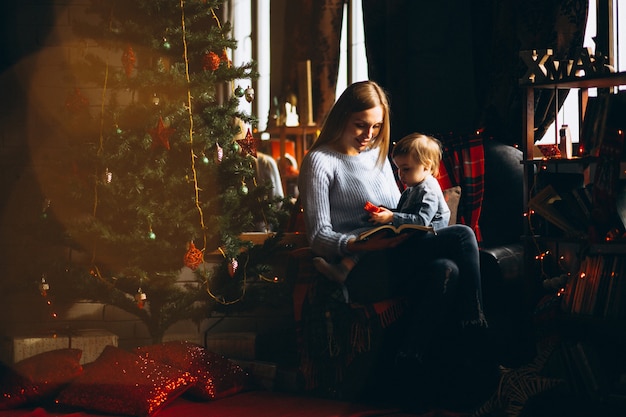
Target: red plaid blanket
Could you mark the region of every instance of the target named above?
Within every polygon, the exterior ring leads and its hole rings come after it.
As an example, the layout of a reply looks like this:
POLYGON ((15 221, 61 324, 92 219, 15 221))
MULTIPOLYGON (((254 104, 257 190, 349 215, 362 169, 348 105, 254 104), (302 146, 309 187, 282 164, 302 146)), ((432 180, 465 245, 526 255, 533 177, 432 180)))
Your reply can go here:
POLYGON ((479 225, 479 221, 484 192, 484 153, 483 140, 480 130, 473 135, 469 136, 458 136, 450 135, 445 138, 441 139, 443 146, 443 157, 439 180, 442 190, 459 185, 462 189, 461 198, 459 206, 459 222, 469 226, 475 231, 478 242, 482 241, 479 225))

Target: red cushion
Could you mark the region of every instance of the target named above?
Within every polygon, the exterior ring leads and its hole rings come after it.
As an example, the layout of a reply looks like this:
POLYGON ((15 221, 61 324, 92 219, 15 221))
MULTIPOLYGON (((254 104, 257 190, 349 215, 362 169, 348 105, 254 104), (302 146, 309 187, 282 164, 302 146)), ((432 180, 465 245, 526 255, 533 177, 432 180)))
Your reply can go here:
POLYGON ((59 349, 41 353, 25 359, 17 363, 12 367, 3 366, 0 370, 0 388, 2 392, 0 399, 0 410, 9 409, 33 403, 41 403, 52 397, 62 388, 76 377, 81 374, 83 369, 79 362, 83 351, 76 349, 59 349))
POLYGON ((147 359, 135 353, 128 352, 116 347, 108 345, 94 362, 85 366, 85 371, 58 395, 57 403, 61 405, 80 408, 104 413, 119 414, 141 417, 151 416, 191 386, 196 380, 189 373, 158 362, 147 359))
POLYGON ((203 347, 194 343, 183 341, 172 341, 159 344, 137 348, 138 353, 148 359, 163 363, 188 372, 198 380, 185 394, 201 400, 214 400, 235 394, 245 389, 249 379, 248 374, 235 363, 216 353, 208 351, 203 347))

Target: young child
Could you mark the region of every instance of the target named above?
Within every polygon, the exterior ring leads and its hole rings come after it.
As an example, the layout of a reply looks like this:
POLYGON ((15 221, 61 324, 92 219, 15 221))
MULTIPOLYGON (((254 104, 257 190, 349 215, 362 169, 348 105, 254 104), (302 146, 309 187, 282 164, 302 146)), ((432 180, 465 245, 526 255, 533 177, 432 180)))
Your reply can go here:
MULTIPOLYGON (((376 212, 371 212, 369 221, 377 225, 391 223, 395 226, 408 223, 434 227, 435 231, 449 225, 450 212, 437 178, 442 157, 441 143, 435 138, 419 133, 412 133, 401 139, 394 147, 392 153, 393 162, 397 166, 399 179, 406 187, 400 198, 396 209, 392 210, 380 206, 376 212)), ((343 257, 340 262, 334 264, 327 262, 322 256, 312 259, 317 270, 329 278, 343 285, 347 277, 358 261, 358 256, 343 257)))

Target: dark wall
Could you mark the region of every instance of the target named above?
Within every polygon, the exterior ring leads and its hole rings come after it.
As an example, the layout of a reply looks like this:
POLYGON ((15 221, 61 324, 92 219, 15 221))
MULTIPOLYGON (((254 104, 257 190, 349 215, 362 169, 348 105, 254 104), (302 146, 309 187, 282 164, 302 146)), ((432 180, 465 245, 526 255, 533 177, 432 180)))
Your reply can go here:
MULTIPOLYGON (((480 7, 470 1, 447 0, 434 2, 394 1, 365 1, 366 25, 366 40, 368 51, 370 77, 383 85, 391 95, 393 137, 398 139, 407 133, 418 131, 429 133, 470 132, 475 129, 481 91, 476 82, 476 74, 485 61, 477 61, 476 49, 481 47, 480 43, 476 44, 476 31, 484 32, 489 31, 489 27, 474 27, 473 14, 480 14, 480 7)), ((489 19, 483 19, 483 25, 488 26, 489 19)))
MULTIPOLYGON (((33 113, 37 112, 37 106, 33 104, 33 97, 31 93, 31 76, 36 69, 33 57, 53 41, 48 37, 53 28, 61 2, 41 0, 27 0, 19 2, 11 2, 3 4, 3 11, 0 15, 0 124, 2 128, 0 132, 0 286, 10 274, 11 280, 17 276, 25 282, 30 279, 36 279, 28 270, 33 261, 47 255, 43 249, 39 254, 21 250, 27 246, 27 240, 38 241, 46 231, 45 227, 32 226, 41 219, 44 198, 32 168, 31 159, 32 149, 27 138, 34 132, 44 137, 46 129, 31 123, 33 113), (34 235, 25 233, 25 229, 38 231, 34 235), (18 260, 14 257, 16 253, 22 257, 18 260)), ((55 66, 51 63, 49 71, 54 71, 55 66)))

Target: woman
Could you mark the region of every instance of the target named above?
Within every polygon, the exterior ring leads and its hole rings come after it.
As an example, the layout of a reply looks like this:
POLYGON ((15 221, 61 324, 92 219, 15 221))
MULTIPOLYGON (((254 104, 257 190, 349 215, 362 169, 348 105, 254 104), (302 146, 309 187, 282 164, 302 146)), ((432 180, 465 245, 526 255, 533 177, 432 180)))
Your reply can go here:
POLYGON ((401 195, 388 158, 390 143, 389 103, 385 93, 381 87, 370 80, 351 84, 339 98, 331 110, 318 138, 302 161, 299 179, 299 187, 308 239, 313 252, 331 262, 352 254, 361 254, 361 261, 350 273, 345 283, 353 301, 365 303, 396 295, 406 295, 412 307, 411 326, 400 350, 400 356, 409 356, 418 360, 428 353, 434 335, 450 317, 461 327, 470 325, 484 328, 486 323, 482 310, 478 245, 473 231, 465 225, 455 225, 442 228, 435 234, 412 237, 406 234, 389 237, 377 236, 364 241, 356 241, 356 235, 373 226, 363 208, 368 201, 378 206, 395 208, 401 195), (464 293, 463 297, 456 299, 456 293, 464 293))

